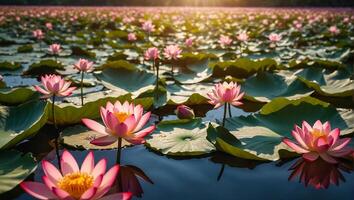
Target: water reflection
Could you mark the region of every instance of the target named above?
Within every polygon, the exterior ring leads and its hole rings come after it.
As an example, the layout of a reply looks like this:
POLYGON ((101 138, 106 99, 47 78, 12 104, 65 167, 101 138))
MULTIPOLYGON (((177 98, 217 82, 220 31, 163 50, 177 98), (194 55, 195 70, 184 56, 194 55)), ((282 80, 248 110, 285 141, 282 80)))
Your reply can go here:
POLYGON ((350 173, 354 169, 354 165, 353 161, 343 160, 336 164, 332 164, 325 161, 321 159, 318 159, 312 162, 304 160, 303 158, 299 158, 289 169, 292 172, 287 180, 291 181, 299 177, 299 182, 303 183, 307 188, 308 184, 317 189, 328 189, 331 184, 339 186, 342 182, 346 182, 342 172, 350 173))
POLYGON ((120 168, 118 177, 116 181, 116 187, 114 187, 113 191, 116 192, 130 192, 135 196, 140 198, 144 194, 143 189, 139 181, 139 178, 148 183, 153 184, 153 181, 147 176, 143 170, 135 166, 131 165, 121 165, 120 168))

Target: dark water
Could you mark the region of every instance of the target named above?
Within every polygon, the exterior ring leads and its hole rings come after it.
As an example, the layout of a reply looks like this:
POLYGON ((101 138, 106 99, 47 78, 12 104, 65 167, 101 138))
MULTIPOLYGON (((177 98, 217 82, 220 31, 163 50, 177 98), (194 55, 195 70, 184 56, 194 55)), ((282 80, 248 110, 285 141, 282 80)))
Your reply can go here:
MULTIPOLYGON (((180 160, 165 157, 149 151, 142 145, 124 149, 122 156, 122 164, 127 164, 136 166, 143 170, 148 177, 155 183, 153 184, 140 180, 141 185, 144 191, 143 199, 171 199, 254 199, 329 199, 352 200, 354 197, 354 173, 341 172, 347 182, 340 182, 338 186, 330 185, 328 189, 323 189, 317 190, 311 186, 305 187, 304 183, 299 183, 297 180, 288 182, 288 178, 291 172, 288 170, 295 160, 288 162, 281 166, 277 166, 275 162, 260 164, 256 166, 252 164, 247 166, 255 169, 236 167, 232 167, 229 165, 239 165, 246 167, 245 163, 235 161, 225 165, 224 171, 219 181, 216 181, 223 164, 214 162, 212 160, 222 160, 224 154, 217 154, 211 157, 180 160)), ((116 151, 96 151, 95 156, 96 162, 104 157, 108 158, 109 166, 115 165, 116 151)), ((87 152, 71 151, 76 159, 82 162, 87 152)), ((42 169, 39 167, 35 173, 35 180, 40 180, 43 175, 42 169)), ((23 200, 32 198, 28 194, 23 194, 17 198, 23 200)))

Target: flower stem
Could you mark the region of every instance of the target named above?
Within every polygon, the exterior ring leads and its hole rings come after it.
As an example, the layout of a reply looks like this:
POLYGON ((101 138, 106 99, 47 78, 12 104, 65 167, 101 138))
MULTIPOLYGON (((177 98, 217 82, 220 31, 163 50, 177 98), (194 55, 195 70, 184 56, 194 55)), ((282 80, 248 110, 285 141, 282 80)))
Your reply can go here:
POLYGON ((119 164, 120 164, 121 156, 121 152, 122 138, 119 137, 118 140, 118 145, 117 154, 117 158, 116 163, 119 164))
POLYGON ((231 108, 231 104, 229 102, 228 104, 228 108, 229 118, 232 118, 231 108))
POLYGON ((224 106, 224 112, 223 116, 222 125, 224 128, 225 124, 226 117, 227 107, 227 103, 225 103, 224 106))
POLYGON ((223 174, 225 168, 225 164, 222 164, 222 166, 218 175, 217 180, 218 182, 220 180, 223 174))
POLYGON ((172 63, 171 68, 171 75, 173 79, 174 77, 174 65, 172 63))
MULTIPOLYGON (((60 157, 59 148, 58 140, 59 138, 59 131, 58 134, 56 136, 54 141, 56 154, 58 163, 59 170, 61 171, 60 157)), ((52 100, 52 120, 56 131, 58 131, 57 124, 56 126, 55 111, 55 95, 53 95, 52 100)))
POLYGON ((159 66, 155 64, 155 59, 153 62, 153 66, 156 67, 156 80, 155 93, 156 99, 158 102, 159 97, 158 92, 158 87, 159 73, 159 66))
POLYGON ((83 95, 83 85, 84 73, 82 70, 81 75, 81 106, 85 105, 84 104, 83 95))

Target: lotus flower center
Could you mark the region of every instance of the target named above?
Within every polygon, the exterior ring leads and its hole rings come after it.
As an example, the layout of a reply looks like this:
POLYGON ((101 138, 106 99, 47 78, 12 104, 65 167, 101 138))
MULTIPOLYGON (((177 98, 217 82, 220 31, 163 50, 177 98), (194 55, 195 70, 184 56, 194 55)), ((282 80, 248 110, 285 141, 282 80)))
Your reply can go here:
POLYGON ((129 113, 121 112, 117 112, 119 113, 114 113, 114 114, 120 123, 124 122, 130 115, 129 113))
POLYGON ((58 187, 63 190, 70 194, 70 196, 76 199, 80 199, 83 193, 93 186, 94 182, 94 177, 86 173, 76 172, 75 173, 71 173, 64 176, 58 183, 58 187))
POLYGON ((313 130, 312 135, 316 138, 318 138, 324 136, 326 135, 320 130, 314 129, 316 130, 313 130))

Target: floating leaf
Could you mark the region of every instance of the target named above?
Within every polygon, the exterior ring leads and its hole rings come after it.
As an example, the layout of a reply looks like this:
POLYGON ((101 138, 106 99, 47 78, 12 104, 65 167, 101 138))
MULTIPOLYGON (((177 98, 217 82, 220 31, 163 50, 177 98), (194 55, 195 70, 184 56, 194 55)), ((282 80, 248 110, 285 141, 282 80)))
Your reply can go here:
POLYGON ((33 46, 29 44, 28 45, 24 45, 17 48, 17 52, 20 53, 26 53, 34 51, 33 50, 33 46))
POLYGON ((95 58, 96 56, 97 55, 93 52, 91 52, 82 48, 78 46, 73 46, 71 47, 72 53, 72 55, 77 56, 89 58, 95 58))
POLYGON ((247 95, 251 96, 257 100, 263 102, 268 102, 272 99, 278 97, 286 97, 290 99, 294 99, 305 96, 308 96, 314 91, 305 84, 299 80, 294 76, 282 76, 278 74, 275 74, 267 72, 262 72, 255 75, 249 78, 243 83, 242 88, 247 95))
POLYGON ((16 107, 11 107, 1 106, 0 109, 0 149, 8 148, 13 146, 22 141, 32 136, 47 122, 47 118, 46 107, 47 103, 44 101, 32 101, 16 107))
POLYGON ((56 73, 56 70, 64 70, 64 66, 59 62, 54 60, 42 60, 38 63, 33 63, 32 66, 31 64, 27 70, 22 73, 25 75, 36 75, 51 74, 56 73))
POLYGON ((144 71, 137 69, 129 69, 125 68, 111 69, 109 68, 102 71, 102 73, 96 75, 97 78, 102 81, 102 84, 107 88, 119 92, 123 94, 132 93, 134 97, 140 94, 149 90, 154 89, 156 80, 156 76, 154 74, 144 71))
POLYGON ((34 158, 29 154, 22 155, 24 154, 15 150, 0 151, 0 194, 9 191, 17 186, 31 174, 36 170, 37 164, 34 158))
POLYGON ((207 127, 202 121, 201 119, 194 119, 190 120, 181 120, 163 121, 158 124, 157 129, 154 134, 151 135, 151 138, 146 140, 146 145, 150 148, 163 154, 175 156, 195 156, 200 155, 207 154, 215 150, 215 147, 206 139, 207 133, 206 131, 207 127))
POLYGON ((7 70, 12 71, 17 70, 21 68, 21 64, 16 62, 10 62, 4 61, 6 62, 1 62, 0 65, 0 70, 7 70))
POLYGON ((354 82, 350 78, 350 74, 344 70, 340 70, 334 71, 317 68, 308 68, 310 69, 305 69, 297 73, 297 75, 301 81, 303 81, 309 87, 314 89, 319 94, 324 96, 343 97, 351 97, 354 93, 354 82))
POLYGON ((8 105, 16 105, 38 97, 38 93, 35 92, 34 89, 25 87, 19 87, 17 88, 6 88, 0 89, 0 103, 8 105))

